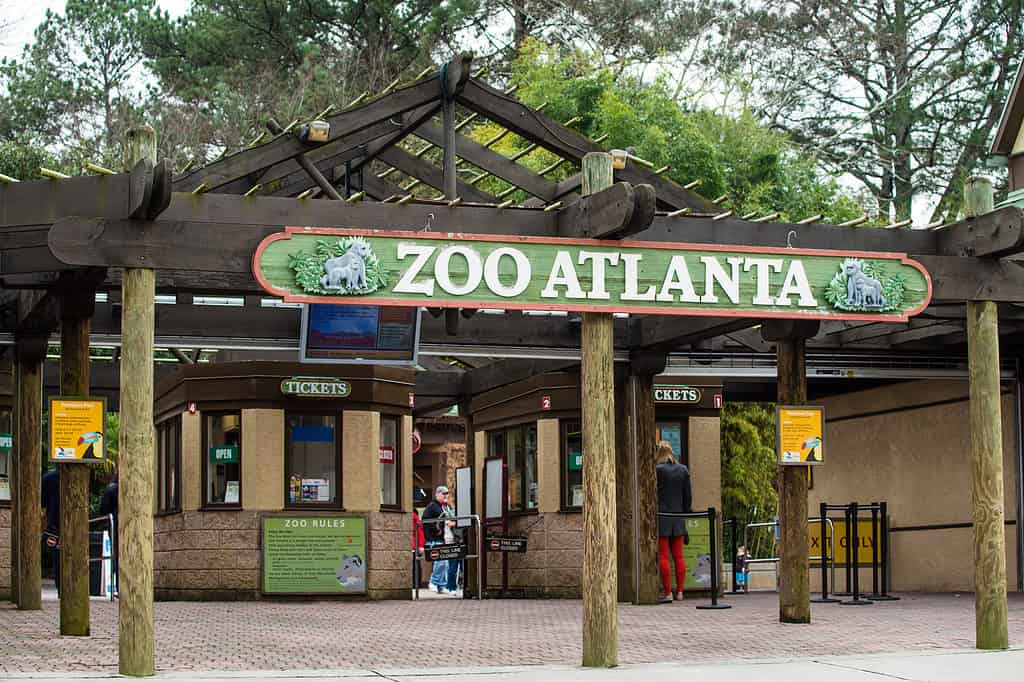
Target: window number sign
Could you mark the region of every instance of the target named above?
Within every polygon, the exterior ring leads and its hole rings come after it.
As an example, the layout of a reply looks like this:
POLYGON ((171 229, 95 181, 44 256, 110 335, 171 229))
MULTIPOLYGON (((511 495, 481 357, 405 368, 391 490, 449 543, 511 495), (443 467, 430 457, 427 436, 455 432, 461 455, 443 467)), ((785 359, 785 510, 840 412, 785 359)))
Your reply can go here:
POLYGON ((379 462, 382 464, 393 464, 395 461, 395 448, 392 446, 381 446, 379 449, 379 462))
POLYGON ((546 411, 551 410, 552 404, 551 397, 548 395, 543 395, 541 402, 541 410, 546 411))

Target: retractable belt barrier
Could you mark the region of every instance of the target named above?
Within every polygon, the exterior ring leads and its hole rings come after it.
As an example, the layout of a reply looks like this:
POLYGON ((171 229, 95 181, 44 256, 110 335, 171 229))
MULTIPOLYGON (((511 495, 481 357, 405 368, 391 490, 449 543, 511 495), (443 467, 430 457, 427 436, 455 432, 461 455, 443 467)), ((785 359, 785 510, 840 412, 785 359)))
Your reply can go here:
POLYGON ((114 514, 107 514, 102 516, 88 519, 89 526, 101 522, 107 522, 107 531, 103 531, 106 536, 102 544, 101 557, 92 557, 88 558, 89 563, 102 563, 107 576, 107 580, 102 581, 104 591, 109 601, 113 601, 118 595, 117 580, 113 568, 114 563, 117 559, 117 543, 115 537, 116 528, 114 514))
MULTIPOLYGON (((480 560, 483 555, 483 535, 479 515, 474 514, 462 516, 446 516, 420 520, 421 524, 439 524, 454 520, 459 527, 459 521, 469 521, 468 527, 471 531, 475 526, 476 548, 476 554, 468 554, 468 546, 465 542, 450 544, 437 545, 425 548, 421 556, 415 548, 412 552, 412 587, 415 599, 419 600, 420 582, 421 578, 420 569, 420 561, 424 559, 434 561, 449 560, 462 561, 468 559, 480 560)), ((478 563, 477 578, 477 594, 475 598, 479 600, 483 598, 483 572, 478 563)))
MULTIPOLYGON (((714 507, 710 507, 705 512, 675 513, 658 512, 658 517, 675 518, 707 518, 709 530, 709 546, 710 560, 711 604, 699 604, 695 608, 704 610, 713 609, 730 609, 731 605, 718 603, 719 579, 721 568, 721 557, 717 545, 717 513, 714 507)), ((679 586, 679 591, 683 592, 685 587, 679 586)))

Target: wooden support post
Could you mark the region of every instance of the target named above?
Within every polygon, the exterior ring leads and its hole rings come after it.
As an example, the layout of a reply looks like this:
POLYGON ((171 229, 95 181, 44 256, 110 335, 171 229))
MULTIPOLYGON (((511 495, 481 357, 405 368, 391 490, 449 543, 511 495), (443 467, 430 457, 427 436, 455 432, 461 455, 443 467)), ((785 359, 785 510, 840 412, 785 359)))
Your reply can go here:
MULTIPOLYGON (((999 336, 997 307, 993 301, 969 301, 967 305, 967 322, 969 365, 970 424, 973 480, 972 491, 974 536, 976 649, 1004 649, 1008 647, 1008 635, 1004 515, 1003 446, 1001 415, 999 336)), ((992 210, 992 184, 983 178, 971 178, 965 185, 965 214, 971 219, 992 210)))
POLYGON ((18 564, 17 605, 20 610, 41 610, 41 513, 41 425, 42 373, 47 344, 47 335, 17 337, 17 370, 18 424, 14 437, 18 463, 17 489, 18 539, 18 564))
MULTIPOLYGON (((122 284, 122 347, 120 389, 119 514, 119 672, 124 675, 149 676, 154 674, 153 577, 153 497, 154 459, 153 418, 153 358, 155 277, 154 270, 132 268, 124 270, 122 284)), ((156 139, 153 129, 147 126, 128 130, 125 164, 130 168, 143 159, 156 161, 156 139)))
MULTIPOLYGON (((779 559, 779 620, 784 623, 810 623, 809 546, 807 527, 807 470, 805 466, 779 466, 779 518, 780 526, 779 559)), ((762 323, 762 334, 765 340, 777 342, 777 400, 779 405, 803 405, 807 403, 805 340, 816 335, 819 325, 817 321, 772 320, 762 323)))
MULTIPOLYGON (((474 468, 473 482, 475 486, 476 456, 473 417, 470 411, 470 400, 464 400, 458 404, 458 412, 463 419, 465 442, 466 465, 474 468)), ((482 557, 475 560, 468 560, 463 562, 464 570, 463 586, 464 594, 468 597, 478 597, 478 581, 479 570, 482 563, 482 557)), ((484 516, 482 510, 478 509, 475 500, 480 499, 478 491, 474 491, 472 506, 474 511, 482 520, 484 516)), ((474 543, 469 545, 471 554, 475 551, 475 534, 483 532, 482 526, 474 527, 472 539, 474 543)), ((465 494, 457 490, 456 494, 465 494)))
MULTIPOLYGON (((617 622, 615 534, 616 505, 615 436, 613 317, 606 313, 583 313, 581 347, 584 505, 583 510, 584 547, 583 576, 583 646, 582 665, 589 667, 611 667, 617 665, 617 622)), ((590 195, 613 184, 612 160, 609 154, 596 151, 583 157, 583 195, 590 195)))
MULTIPOLYGON (((19 551, 20 543, 19 534, 20 514, 18 502, 18 449, 12 449, 9 459, 9 482, 11 517, 10 540, 11 553, 10 562, 11 579, 10 584, 9 601, 17 606, 19 595, 19 551)), ((18 374, 16 353, 12 353, 13 359, 10 364, 12 393, 12 405, 10 430, 13 443, 17 443, 19 423, 18 413, 19 409, 18 388, 18 374)))
MULTIPOLYGON (((89 465, 84 463, 60 464, 60 634, 66 636, 88 636, 90 632, 89 587, 89 465)), ((82 397, 89 395, 89 340, 92 310, 94 306, 94 292, 75 279, 61 282, 65 286, 61 294, 61 338, 60 387, 62 395, 82 397)))
POLYGON ((639 578, 637 604, 653 605, 657 603, 661 588, 657 567, 658 556, 657 513, 658 508, 656 462, 657 435, 655 422, 654 385, 654 373, 634 373, 631 380, 631 391, 635 399, 633 415, 633 421, 636 426, 636 462, 635 466, 637 493, 637 548, 636 552, 639 578))
POLYGON ((636 544, 636 511, 634 455, 635 435, 631 396, 631 379, 626 365, 620 364, 615 367, 615 396, 616 450, 615 465, 616 475, 616 516, 617 601, 637 604, 636 571, 637 567, 636 544))

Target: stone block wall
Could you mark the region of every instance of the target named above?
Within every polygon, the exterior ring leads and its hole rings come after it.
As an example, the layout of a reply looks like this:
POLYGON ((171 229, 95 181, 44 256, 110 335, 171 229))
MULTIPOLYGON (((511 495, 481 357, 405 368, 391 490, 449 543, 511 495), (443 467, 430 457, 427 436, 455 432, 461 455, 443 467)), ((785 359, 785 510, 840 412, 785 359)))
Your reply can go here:
POLYGON ((0 599, 8 599, 11 595, 12 537, 11 529, 12 523, 12 510, 8 508, 0 508, 0 599))
POLYGON ((253 599, 259 597, 259 518, 257 512, 247 511, 205 512, 201 511, 186 511, 178 514, 156 517, 154 521, 154 589, 157 600, 204 600, 253 599))
MULTIPOLYGON (((519 554, 509 553, 509 589, 524 590, 526 596, 532 598, 579 598, 581 594, 581 581, 583 557, 582 513, 555 513, 517 516, 509 521, 509 535, 527 537, 527 552, 519 554)), ((488 589, 494 589, 501 586, 501 554, 492 551, 488 556, 488 589)))
MULTIPOLYGON (((260 598, 260 574, 261 548, 259 511, 189 511, 154 518, 154 589, 157 600, 244 600, 260 598)), ((369 554, 368 596, 372 599, 409 599, 411 592, 411 516, 405 513, 375 512, 368 516, 369 554)))

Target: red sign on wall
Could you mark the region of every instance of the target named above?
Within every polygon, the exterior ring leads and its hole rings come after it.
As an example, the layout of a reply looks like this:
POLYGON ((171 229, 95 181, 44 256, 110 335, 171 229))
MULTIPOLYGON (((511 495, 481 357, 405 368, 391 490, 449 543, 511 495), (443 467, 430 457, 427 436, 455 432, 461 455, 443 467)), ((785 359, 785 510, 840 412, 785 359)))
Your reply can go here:
POLYGON ((395 448, 391 446, 380 446, 379 451, 379 462, 382 464, 393 464, 395 461, 395 448))
POLYGON ((542 396, 541 405, 542 410, 546 411, 551 409, 552 405, 551 397, 547 395, 542 396))

